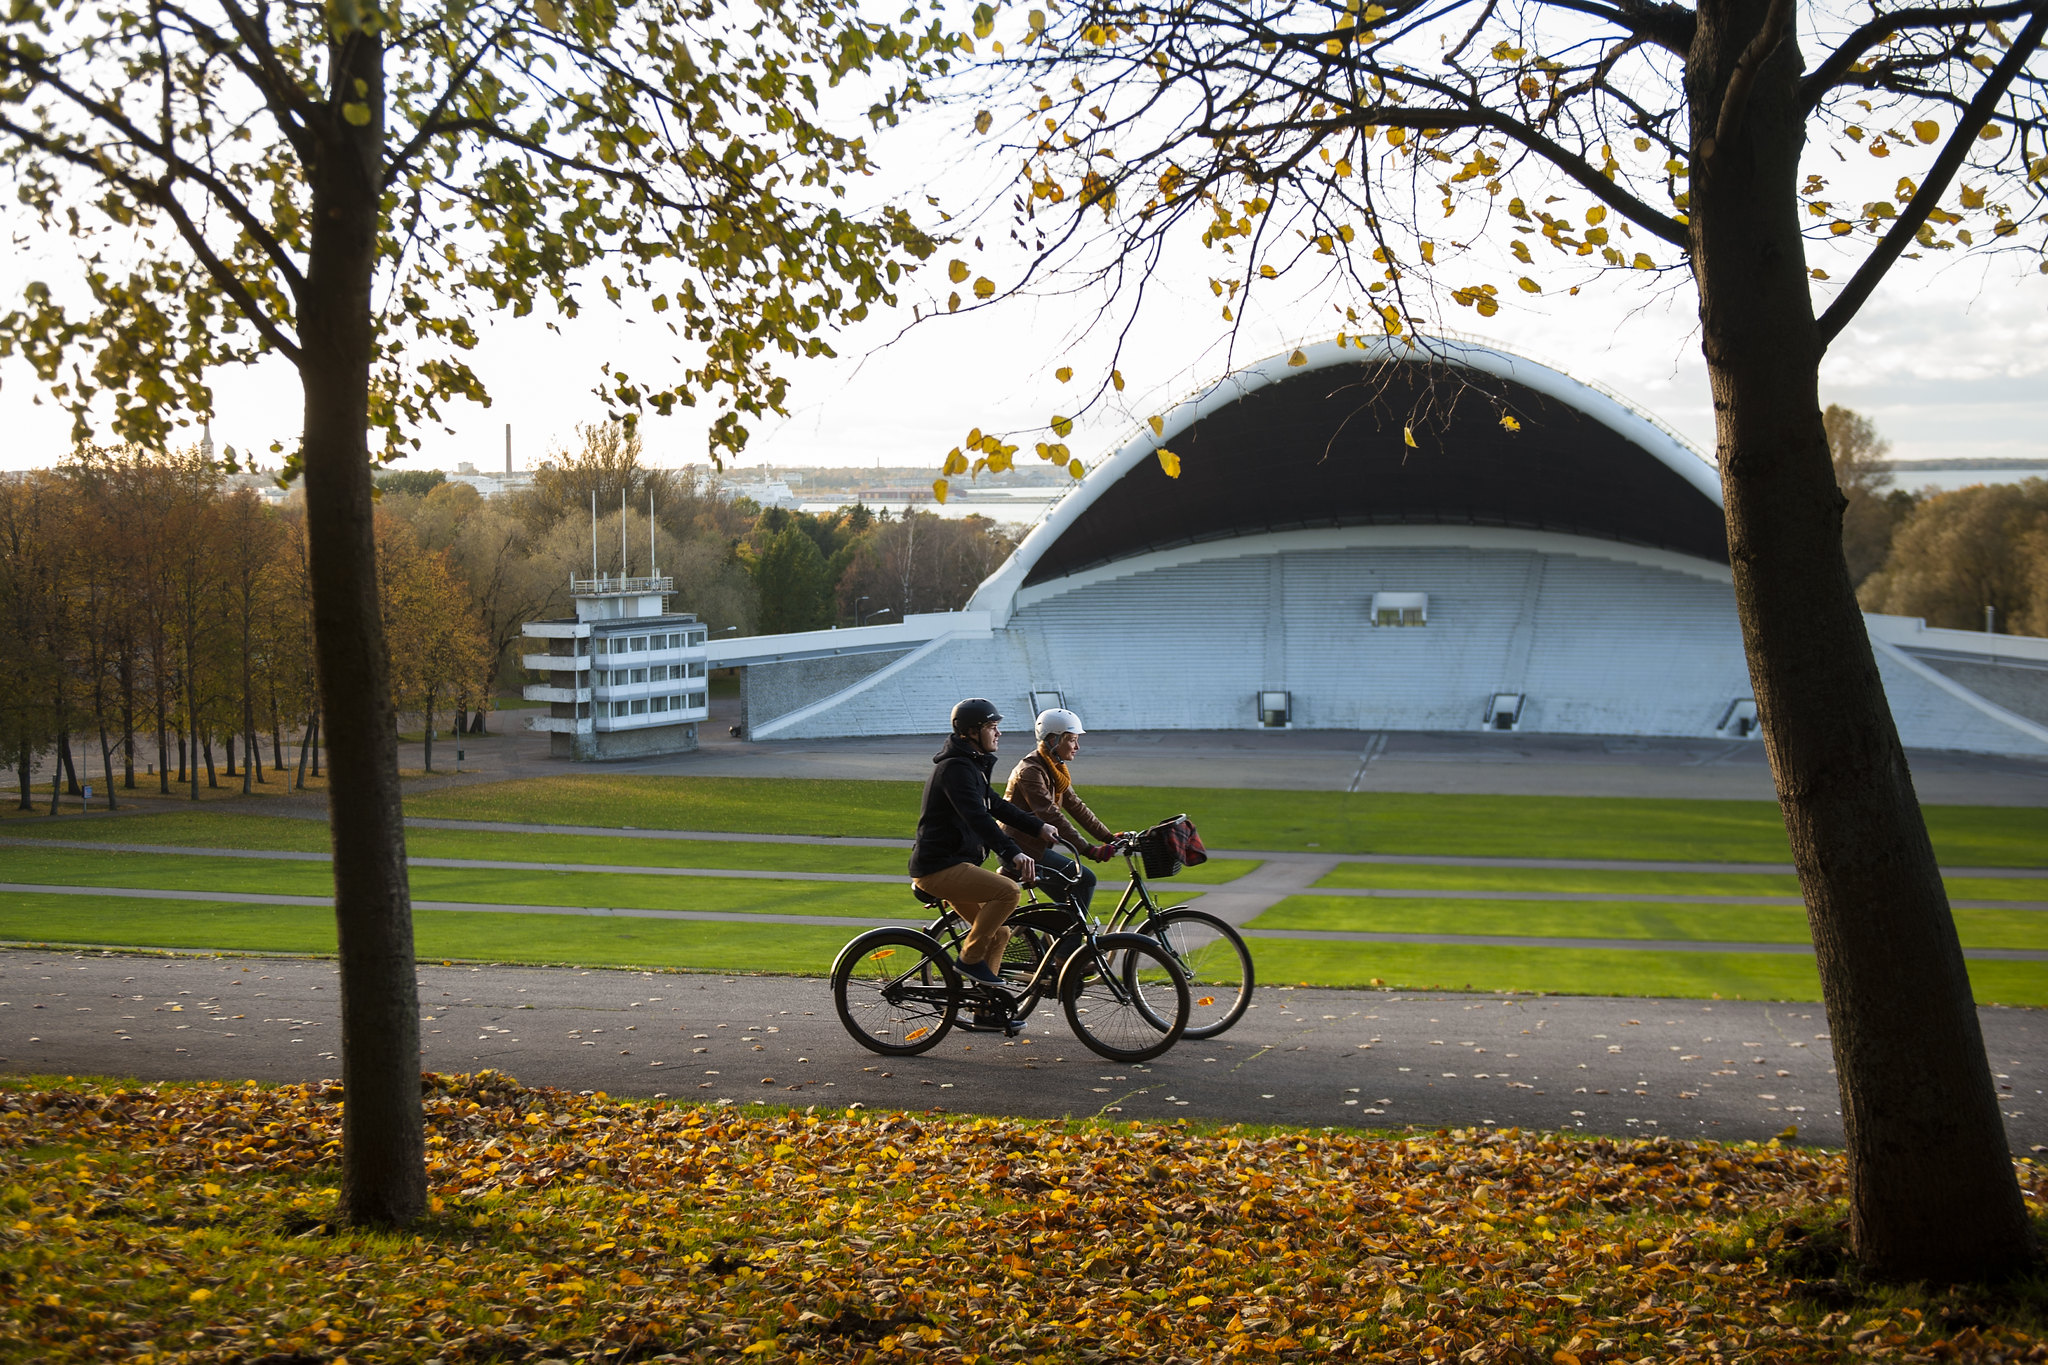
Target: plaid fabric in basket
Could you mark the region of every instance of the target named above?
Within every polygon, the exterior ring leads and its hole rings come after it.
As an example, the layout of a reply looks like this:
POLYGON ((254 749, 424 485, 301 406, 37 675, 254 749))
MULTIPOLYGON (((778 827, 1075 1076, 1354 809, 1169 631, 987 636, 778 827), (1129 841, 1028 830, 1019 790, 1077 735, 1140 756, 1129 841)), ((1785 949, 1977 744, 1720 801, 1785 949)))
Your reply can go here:
POLYGON ((1162 822, 1138 835, 1137 844, 1147 878, 1170 878, 1185 868, 1206 862, 1208 855, 1192 821, 1184 814, 1162 822))

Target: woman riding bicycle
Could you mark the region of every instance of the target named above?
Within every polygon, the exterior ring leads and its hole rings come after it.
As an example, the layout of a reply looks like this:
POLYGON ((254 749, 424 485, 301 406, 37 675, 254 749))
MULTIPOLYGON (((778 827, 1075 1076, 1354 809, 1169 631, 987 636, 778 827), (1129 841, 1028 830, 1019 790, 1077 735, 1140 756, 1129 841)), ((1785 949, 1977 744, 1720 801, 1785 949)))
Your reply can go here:
POLYGON ((1035 724, 1037 747, 1016 765, 1007 783, 1004 798, 1030 815, 1025 825, 1005 822, 1005 830, 1033 860, 1076 880, 1072 895, 1076 908, 1086 915, 1098 880, 1093 871, 1049 849, 1054 834, 1098 863, 1113 855, 1109 843, 1119 837, 1086 806, 1075 789, 1067 766, 1078 752, 1084 730, 1080 718, 1071 710, 1055 708, 1040 713, 1035 724), (1073 823, 1077 822, 1099 843, 1091 842, 1073 823))
MULTIPOLYGON (((1021 849, 1003 827, 1032 829, 1033 816, 994 793, 989 781, 999 743, 1001 714, 988 700, 975 698, 960 701, 952 710, 952 734, 932 760, 909 866, 915 887, 947 902, 971 927, 956 956, 963 973, 980 982, 996 983, 1010 932, 1003 924, 1020 903, 1020 884, 1034 880, 1035 860, 1021 849), (993 848, 1017 880, 985 870, 981 864, 993 848)), ((1058 837, 1059 830, 1047 825, 1036 827, 1042 843, 1058 837)))

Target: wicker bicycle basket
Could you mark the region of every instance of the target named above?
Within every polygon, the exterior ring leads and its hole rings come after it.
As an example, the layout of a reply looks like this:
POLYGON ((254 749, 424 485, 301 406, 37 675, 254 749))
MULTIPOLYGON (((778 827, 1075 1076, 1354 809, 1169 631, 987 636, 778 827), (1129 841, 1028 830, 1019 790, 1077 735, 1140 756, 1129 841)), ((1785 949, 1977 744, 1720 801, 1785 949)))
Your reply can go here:
POLYGON ((1152 879, 1170 878, 1183 870, 1187 865, 1183 852, 1194 833, 1192 825, 1184 814, 1170 819, 1140 833, 1135 840, 1145 876, 1152 879))

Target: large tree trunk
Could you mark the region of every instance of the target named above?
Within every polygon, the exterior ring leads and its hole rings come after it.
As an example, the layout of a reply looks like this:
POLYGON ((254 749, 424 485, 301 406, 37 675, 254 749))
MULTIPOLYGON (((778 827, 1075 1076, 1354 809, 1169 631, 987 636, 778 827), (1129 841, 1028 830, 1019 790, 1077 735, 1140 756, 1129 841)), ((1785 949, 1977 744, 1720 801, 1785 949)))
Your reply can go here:
POLYGON ((371 120, 359 127, 334 117, 316 133, 308 275, 300 318, 305 409, 303 447, 318 680, 331 768, 329 803, 341 976, 343 1107, 341 1212, 354 1225, 404 1226, 424 1211, 426 1200, 416 975, 388 659, 380 617, 367 441, 372 334, 372 283, 380 212, 382 120, 381 46, 378 37, 357 30, 330 45, 331 84, 336 90, 366 89, 371 120))
POLYGON ((2027 1228, 1957 932, 1840 546, 1844 497, 1835 483, 1820 412, 1817 371, 1822 355, 1804 262, 1796 193, 1805 122, 1795 100, 1800 57, 1790 34, 1760 67, 1739 127, 1707 153, 1736 60, 1765 23, 1765 0, 1703 3, 1688 78, 1693 114, 1692 261, 1701 301, 1702 343, 1712 385, 1734 587, 1759 718, 1809 916, 1838 1075, 1848 1153, 1852 1247, 1863 1268, 1881 1277, 1950 1280, 1999 1274, 2026 1258, 2027 1228))
POLYGON ((32 779, 32 761, 30 747, 24 731, 19 740, 17 749, 18 809, 33 812, 32 779))

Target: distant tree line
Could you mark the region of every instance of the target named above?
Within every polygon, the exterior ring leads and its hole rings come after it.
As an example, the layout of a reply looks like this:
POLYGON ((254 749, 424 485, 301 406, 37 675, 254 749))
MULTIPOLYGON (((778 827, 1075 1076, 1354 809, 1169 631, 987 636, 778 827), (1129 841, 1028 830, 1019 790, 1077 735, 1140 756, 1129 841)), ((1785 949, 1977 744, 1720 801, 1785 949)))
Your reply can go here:
POLYGON ((1883 465, 1889 447, 1866 417, 1831 404, 1824 415, 1839 484, 1847 500, 1843 515, 1844 552, 1864 610, 1925 619, 1931 627, 1982 631, 1989 626, 2003 633, 2048 636, 2048 480, 1976 485, 1948 492, 1915 492, 1891 487, 1893 476, 1883 465))
MULTIPOLYGON (((197 448, 168 454, 85 448, 55 469, 0 475, 0 755, 15 770, 19 804, 30 808, 36 761, 54 753, 63 792, 76 796, 98 767, 106 792, 137 789, 139 771, 162 792, 239 779, 243 786, 318 775, 320 750, 304 506, 297 492, 272 505, 197 448)), ((379 477, 375 532, 394 704, 422 722, 430 769, 438 720, 449 716, 456 734, 481 731, 494 695, 519 682, 519 640, 526 621, 569 613, 571 578, 658 570, 675 581, 671 610, 694 613, 721 634, 806 630, 959 608, 1013 547, 1016 534, 983 517, 891 516, 858 505, 820 516, 720 497, 703 471, 648 468, 632 428, 604 423, 578 429, 578 445, 541 463, 529 488, 491 500, 435 471, 391 471, 379 477)))

